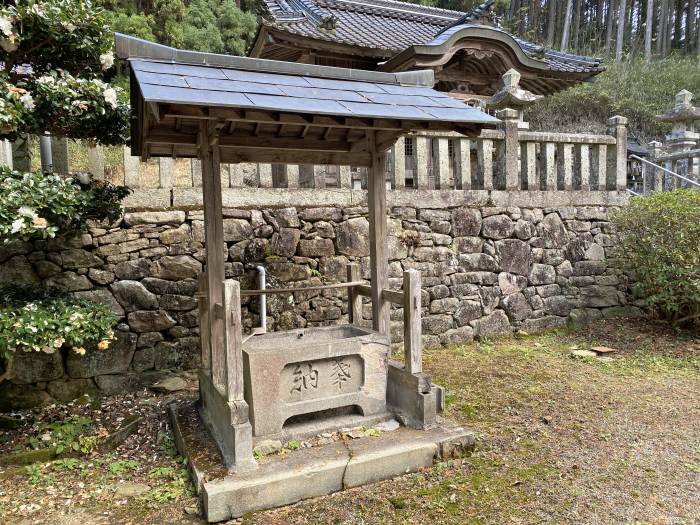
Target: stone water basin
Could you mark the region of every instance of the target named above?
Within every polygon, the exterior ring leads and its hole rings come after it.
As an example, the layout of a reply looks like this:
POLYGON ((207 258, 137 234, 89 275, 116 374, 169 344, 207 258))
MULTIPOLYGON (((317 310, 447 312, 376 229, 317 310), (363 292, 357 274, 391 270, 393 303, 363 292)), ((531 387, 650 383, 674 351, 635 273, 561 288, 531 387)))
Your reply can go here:
POLYGON ((286 424, 292 424, 302 417, 323 416, 345 408, 369 416, 384 413, 386 409, 386 394, 389 339, 372 330, 352 325, 317 327, 269 333, 252 337, 243 344, 243 357, 245 398, 249 406, 253 434, 255 438, 280 436, 286 424))

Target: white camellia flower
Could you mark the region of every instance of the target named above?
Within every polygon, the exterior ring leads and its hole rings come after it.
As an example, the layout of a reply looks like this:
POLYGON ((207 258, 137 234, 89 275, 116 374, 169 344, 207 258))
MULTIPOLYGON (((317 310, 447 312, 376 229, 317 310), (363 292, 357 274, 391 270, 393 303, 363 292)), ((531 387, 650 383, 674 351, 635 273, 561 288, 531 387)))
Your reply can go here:
POLYGON ((18 210, 18 214, 23 217, 33 218, 36 216, 36 212, 31 208, 27 206, 21 206, 18 210))
POLYGON ((24 226, 25 222, 23 218, 19 218, 12 222, 11 229, 11 233, 16 233, 20 231, 24 226))
POLYGON ((11 19, 5 16, 0 16, 0 30, 4 35, 9 36, 12 34, 12 23, 11 19))
POLYGON ((114 55, 112 51, 108 52, 100 55, 99 59, 103 70, 106 70, 112 67, 114 63, 114 55))
POLYGON ((116 109, 118 102, 117 97, 117 93, 115 89, 110 87, 110 88, 105 89, 104 94, 104 99, 106 103, 110 105, 114 109, 116 109))
POLYGON ((34 109, 35 105, 34 99, 30 93, 26 92, 20 98, 20 102, 28 109, 34 109))
POLYGON ((37 79, 37 83, 42 84, 52 84, 55 82, 55 78, 53 76, 49 75, 46 75, 42 76, 37 79))

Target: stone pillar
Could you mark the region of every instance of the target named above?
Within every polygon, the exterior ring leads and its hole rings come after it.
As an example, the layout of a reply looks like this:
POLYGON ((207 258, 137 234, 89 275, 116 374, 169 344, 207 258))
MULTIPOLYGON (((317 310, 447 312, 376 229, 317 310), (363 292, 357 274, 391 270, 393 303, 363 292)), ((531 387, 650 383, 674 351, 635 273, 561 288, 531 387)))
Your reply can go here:
POLYGON ((347 189, 352 189, 352 173, 351 166, 347 165, 338 166, 339 182, 340 188, 347 189))
POLYGON ((430 154, 429 149, 429 138, 420 136, 416 136, 416 149, 415 153, 416 159, 416 175, 417 183, 414 185, 419 189, 428 189, 428 155, 430 154))
POLYGON ((392 182, 392 186, 397 189, 405 187, 405 137, 400 137, 394 145, 392 149, 392 157, 391 155, 392 163, 391 168, 392 182))
POLYGON ((518 159, 520 146, 519 141, 519 131, 518 129, 519 115, 517 110, 506 108, 497 112, 496 116, 502 120, 502 128, 504 131, 504 138, 503 157, 501 160, 501 168, 505 175, 505 190, 510 191, 520 189, 520 173, 518 159))
POLYGON ((441 137, 437 139, 437 159, 433 159, 435 187, 441 189, 441 190, 450 189, 452 185, 450 175, 449 141, 449 139, 441 137))
POLYGON ((63 174, 68 174, 70 171, 70 167, 68 149, 68 140, 63 137, 51 137, 53 164, 53 168, 56 173, 63 174))
POLYGON ((140 159, 136 156, 132 156, 130 147, 124 145, 122 152, 123 156, 124 178, 124 185, 125 185, 131 188, 137 188, 140 186, 139 167, 140 159))
POLYGON ((286 176, 287 184, 288 188, 299 188, 299 165, 286 164, 284 167, 286 176))
MULTIPOLYGON (((645 192, 656 191, 663 191, 664 172, 645 163, 643 163, 645 192)), ((662 143, 658 141, 651 141, 648 145, 648 160, 656 164, 660 162, 658 159, 662 153, 662 143)))
POLYGON ((269 188, 273 187, 272 172, 272 168, 271 164, 267 163, 258 163, 258 173, 259 187, 264 188, 269 188))
POLYGON ((96 180, 104 180, 105 175, 104 152, 103 145, 97 145, 93 147, 88 147, 88 170, 96 180))
POLYGON ((471 158, 470 143, 469 139, 460 139, 462 138, 456 140, 456 148, 455 155, 458 156, 459 162, 459 172, 455 176, 455 186, 463 190, 470 190, 472 185, 471 162, 471 158))
POLYGON ((313 165, 313 177, 314 181, 313 188, 326 188, 326 165, 313 165))
POLYGON ((610 129, 610 133, 616 138, 616 144, 613 150, 608 152, 608 164, 611 169, 608 170, 608 189, 614 189, 620 191, 625 191, 627 187, 627 129, 628 119, 621 116, 614 116, 608 120, 608 125, 610 129))
POLYGON ((229 165, 229 187, 234 188, 239 188, 244 185, 243 168, 241 163, 233 163, 229 165))
POLYGON ((12 145, 12 156, 14 169, 21 172, 26 172, 31 171, 32 160, 29 137, 25 135, 17 139, 12 145))
POLYGON ((162 157, 158 159, 159 165, 159 188, 172 188, 172 177, 174 169, 174 159, 169 157, 162 157))

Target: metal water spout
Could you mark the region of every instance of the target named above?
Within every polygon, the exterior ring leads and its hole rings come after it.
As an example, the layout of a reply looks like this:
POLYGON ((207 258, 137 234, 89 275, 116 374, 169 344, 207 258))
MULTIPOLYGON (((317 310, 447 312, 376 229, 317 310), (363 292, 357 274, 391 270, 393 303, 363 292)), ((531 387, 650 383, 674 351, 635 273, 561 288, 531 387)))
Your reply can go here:
MULTIPOLYGON (((260 327, 261 331, 257 333, 267 333, 267 324, 266 301, 266 294, 262 293, 259 297, 260 321, 260 327)), ((260 265, 255 267, 258 272, 258 282, 260 290, 266 290, 266 271, 264 267, 260 265)))

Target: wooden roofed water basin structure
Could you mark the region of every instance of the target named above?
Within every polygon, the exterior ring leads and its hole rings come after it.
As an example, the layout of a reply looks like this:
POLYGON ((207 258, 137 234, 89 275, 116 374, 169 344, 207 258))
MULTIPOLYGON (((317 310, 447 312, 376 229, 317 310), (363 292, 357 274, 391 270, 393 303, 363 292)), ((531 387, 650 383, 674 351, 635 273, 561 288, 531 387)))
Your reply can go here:
MULTIPOLYGON (((469 445, 470 433, 437 421, 443 393, 421 369, 420 273, 405 271, 402 291, 388 290, 385 152, 402 134, 414 131, 446 131, 472 135, 498 120, 432 89, 434 72, 381 73, 181 51, 118 34, 117 55, 128 60, 131 72, 132 152, 145 160, 152 157, 188 157, 201 159, 207 265, 199 280, 199 310, 202 362, 197 424, 187 426, 182 412, 173 411, 180 450, 188 457, 209 521, 222 521, 251 511, 277 506, 416 470, 469 445), (370 285, 361 280, 358 265, 347 265, 347 282, 323 286, 347 289, 351 325, 360 324, 363 295, 371 298, 372 327, 359 326, 311 328, 284 333, 242 335, 240 283, 224 276, 223 235, 220 163, 251 162, 349 164, 368 167, 370 271, 370 285), (353 446, 340 442, 295 451, 286 458, 254 459, 253 449, 263 438, 289 439, 361 425, 371 425, 397 419, 404 425, 391 435, 359 439, 353 446), (201 434, 205 428, 229 474, 214 480, 201 467, 201 457, 187 446, 195 439, 185 428, 201 434), (404 306, 404 362, 389 361, 389 309, 392 302, 404 306)), ((248 293, 289 293, 295 290, 268 290, 248 293)))

